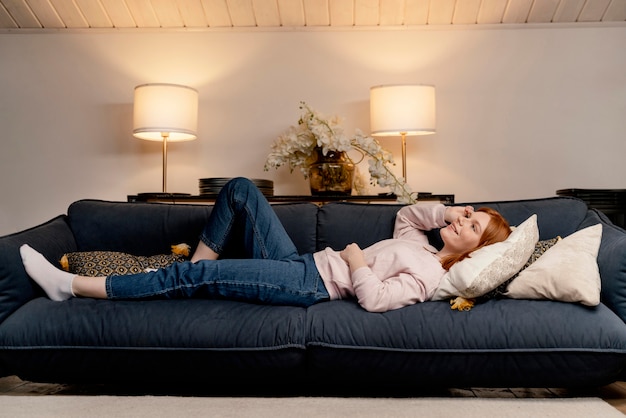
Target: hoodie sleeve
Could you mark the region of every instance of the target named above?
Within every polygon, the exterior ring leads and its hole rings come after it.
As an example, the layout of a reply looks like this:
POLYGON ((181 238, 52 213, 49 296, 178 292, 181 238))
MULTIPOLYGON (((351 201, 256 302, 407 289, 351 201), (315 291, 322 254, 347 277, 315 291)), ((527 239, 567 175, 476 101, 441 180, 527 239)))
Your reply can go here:
POLYGON ((398 212, 396 217, 394 229, 393 238, 424 240, 427 244, 427 239, 423 232, 433 229, 446 226, 444 217, 446 208, 443 204, 415 204, 402 207, 398 212))
POLYGON ((428 290, 425 286, 421 277, 416 277, 409 273, 401 273, 394 277, 387 278, 383 281, 374 274, 370 268, 363 267, 353 272, 352 277, 355 293, 359 304, 366 310, 370 312, 385 312, 427 300, 430 296, 428 290))

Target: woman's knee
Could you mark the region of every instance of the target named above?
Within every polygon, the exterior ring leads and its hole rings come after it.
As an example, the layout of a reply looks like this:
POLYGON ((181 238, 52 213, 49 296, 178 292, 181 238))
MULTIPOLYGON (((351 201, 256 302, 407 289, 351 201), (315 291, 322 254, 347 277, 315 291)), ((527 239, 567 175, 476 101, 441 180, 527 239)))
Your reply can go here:
POLYGON ((243 202, 248 201, 249 197, 255 195, 258 189, 256 187, 249 179, 242 177, 236 177, 229 181, 224 187, 230 198, 231 202, 243 202))
POLYGON ((250 179, 243 177, 235 177, 227 182, 225 186, 226 187, 237 189, 244 188, 242 189, 254 188, 254 185, 250 179))

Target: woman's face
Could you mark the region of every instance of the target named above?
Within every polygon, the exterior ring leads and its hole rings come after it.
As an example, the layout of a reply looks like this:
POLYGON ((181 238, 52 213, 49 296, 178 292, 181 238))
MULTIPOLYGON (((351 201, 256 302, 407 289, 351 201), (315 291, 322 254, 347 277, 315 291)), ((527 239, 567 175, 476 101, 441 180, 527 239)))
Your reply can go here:
POLYGON ((487 213, 481 212, 474 212, 468 217, 459 217, 453 222, 446 227, 441 229, 441 237, 444 243, 445 249, 450 252, 459 254, 473 249, 478 246, 481 236, 492 218, 487 213))

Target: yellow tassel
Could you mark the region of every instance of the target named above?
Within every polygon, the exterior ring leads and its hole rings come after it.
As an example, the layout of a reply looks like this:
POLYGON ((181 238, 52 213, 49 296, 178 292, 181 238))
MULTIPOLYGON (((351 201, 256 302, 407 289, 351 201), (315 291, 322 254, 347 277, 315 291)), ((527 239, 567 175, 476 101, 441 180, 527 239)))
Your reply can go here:
POLYGON ((67 255, 63 255, 59 262, 60 262, 62 269, 66 271, 69 271, 69 261, 67 257, 67 255))
POLYGON ((455 310, 464 311, 468 311, 472 309, 472 308, 475 304, 475 299, 467 299, 459 296, 450 300, 451 308, 451 309, 455 310))
POLYGON ((191 248, 188 244, 182 243, 181 244, 173 245, 171 247, 173 255, 174 254, 183 255, 183 256, 188 257, 190 252, 190 248, 191 248))

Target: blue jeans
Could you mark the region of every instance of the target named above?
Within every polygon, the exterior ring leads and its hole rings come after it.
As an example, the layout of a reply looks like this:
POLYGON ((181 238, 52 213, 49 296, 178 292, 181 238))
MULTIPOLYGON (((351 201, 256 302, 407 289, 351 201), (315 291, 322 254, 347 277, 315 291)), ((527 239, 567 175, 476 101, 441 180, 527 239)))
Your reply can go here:
POLYGON ((154 272, 120 276, 110 276, 105 280, 108 299, 198 298, 224 299, 280 305, 307 306, 330 298, 317 269, 312 254, 299 255, 296 248, 270 205, 260 191, 248 179, 236 178, 227 183, 222 189, 200 238, 207 246, 220 255, 218 261, 204 260, 195 263, 187 262, 177 263, 154 272), (227 254, 234 258, 223 258, 227 254))

